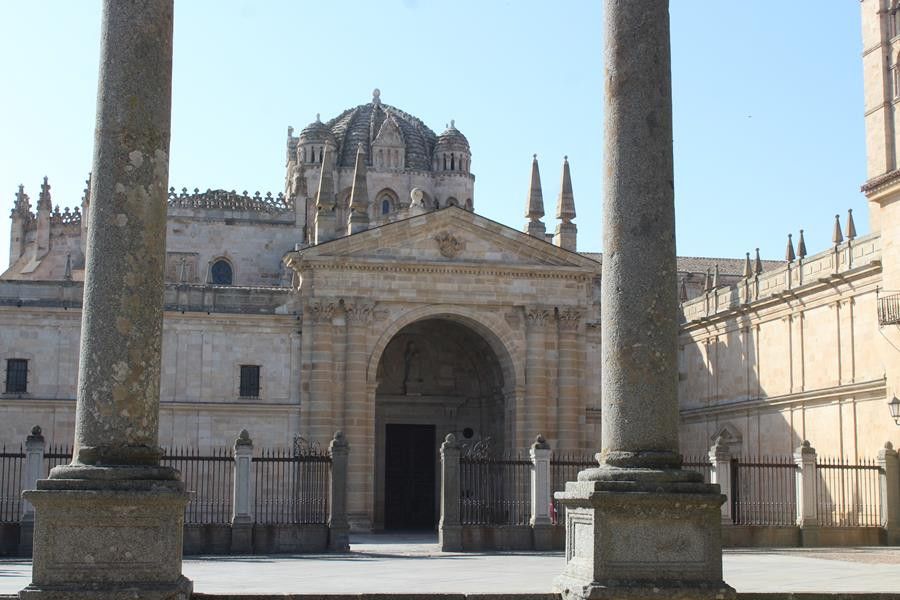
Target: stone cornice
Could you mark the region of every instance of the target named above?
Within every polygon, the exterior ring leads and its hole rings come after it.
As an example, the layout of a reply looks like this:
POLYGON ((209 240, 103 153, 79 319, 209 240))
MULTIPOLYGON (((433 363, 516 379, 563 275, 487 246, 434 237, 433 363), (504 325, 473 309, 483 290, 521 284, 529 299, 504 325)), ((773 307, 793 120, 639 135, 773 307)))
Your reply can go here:
POLYGON ((402 262, 357 260, 335 257, 325 257, 312 260, 306 259, 296 261, 289 255, 286 259, 288 266, 297 270, 354 270, 372 272, 399 272, 501 276, 508 276, 537 279, 573 279, 584 281, 594 277, 594 273, 582 268, 547 265, 525 265, 521 267, 493 264, 484 264, 469 262, 402 262))
MULTIPOLYGON (((274 413, 279 413, 299 407, 299 403, 258 401, 248 402, 244 401, 226 402, 195 401, 179 400, 163 400, 160 401, 161 409, 171 409, 191 411, 195 411, 199 408, 215 412, 242 411, 252 411, 253 415, 267 412, 274 413)), ((13 397, 3 397, 3 404, 7 407, 21 407, 31 411, 37 408, 71 408, 74 412, 76 403, 76 398, 51 398, 29 397, 20 399, 13 397)))
MULTIPOLYGON (((682 408, 679 415, 683 421, 696 421, 705 420, 712 416, 724 416, 738 414, 744 414, 748 411, 761 409, 786 408, 795 405, 825 404, 849 397, 857 399, 871 399, 886 398, 887 387, 885 379, 881 378, 873 380, 793 393, 777 396, 750 399, 724 403, 706 407, 690 408, 682 408)), ((885 407, 885 418, 889 417, 887 407, 885 407)))
POLYGON ((865 194, 869 200, 877 201, 884 197, 884 192, 893 186, 893 184, 900 183, 900 170, 896 169, 882 175, 870 179, 860 187, 861 192, 865 194))
MULTIPOLYGON (((835 274, 828 274, 801 286, 781 291, 748 303, 721 310, 716 313, 698 318, 680 325, 680 333, 688 333, 700 330, 718 327, 738 317, 757 316, 762 312, 780 308, 793 311, 791 303, 803 301, 808 302, 811 296, 828 290, 832 290, 837 286, 866 279, 880 274, 882 270, 881 260, 873 260, 865 265, 835 274)), ((807 310, 813 306, 804 306, 807 310)), ((853 291, 859 293, 858 288, 853 291)))

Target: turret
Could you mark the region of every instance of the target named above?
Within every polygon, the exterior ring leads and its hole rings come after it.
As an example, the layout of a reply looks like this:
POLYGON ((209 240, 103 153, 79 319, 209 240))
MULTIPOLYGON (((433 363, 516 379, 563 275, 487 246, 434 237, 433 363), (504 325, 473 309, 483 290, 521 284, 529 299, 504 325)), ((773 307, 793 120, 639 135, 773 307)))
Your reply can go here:
POLYGON ((577 245, 577 227, 572 221, 576 216, 575 206, 568 160, 565 156, 562 172, 560 192, 558 197, 556 217, 560 222, 557 227, 554 243, 561 248, 575 252, 577 245))
POLYGON ((334 162, 334 150, 330 144, 325 144, 322 162, 319 185, 316 200, 315 243, 319 244, 334 239, 336 235, 336 226, 334 180, 333 168, 334 162))
POLYGON ((37 221, 36 234, 34 246, 34 260, 39 260, 49 251, 50 245, 50 222, 52 211, 52 204, 50 190, 51 187, 48 182, 48 178, 44 176, 37 206, 37 221))
POLYGON ((28 195, 24 191, 24 185, 19 185, 15 198, 14 205, 11 214, 11 227, 10 242, 9 265, 12 265, 24 252, 26 232, 30 223, 34 219, 28 195))
POLYGON ((545 239, 545 225, 540 219, 545 215, 544 210, 541 184, 538 163, 536 154, 534 154, 531 173, 530 188, 528 196, 525 215, 529 220, 524 231, 528 234, 543 240, 545 239))
POLYGON ((366 158, 361 142, 358 146, 352 187, 349 205, 350 213, 348 220, 348 235, 364 231, 369 228, 369 198, 367 188, 367 177, 366 158))

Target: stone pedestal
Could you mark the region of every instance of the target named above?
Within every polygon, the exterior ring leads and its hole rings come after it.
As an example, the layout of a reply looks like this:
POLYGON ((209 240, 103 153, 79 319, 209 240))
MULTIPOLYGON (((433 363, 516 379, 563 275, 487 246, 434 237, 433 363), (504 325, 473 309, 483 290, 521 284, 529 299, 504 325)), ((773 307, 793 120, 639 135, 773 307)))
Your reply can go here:
POLYGON ((566 567, 553 586, 567 599, 620 598, 726 598, 735 592, 722 582, 721 551, 720 506, 724 499, 716 485, 693 481, 692 473, 675 471, 665 474, 648 471, 646 482, 634 481, 634 473, 625 475, 633 480, 580 481, 567 483, 566 491, 555 495, 566 507, 566 567))
POLYGON ((128 481, 64 480, 39 480, 37 490, 24 492, 26 497, 34 506, 40 518, 36 520, 32 583, 18 594, 21 599, 52 600, 121 600, 139 598, 143 600, 189 600, 192 584, 181 575, 184 510, 189 499, 182 482, 159 480, 128 481))

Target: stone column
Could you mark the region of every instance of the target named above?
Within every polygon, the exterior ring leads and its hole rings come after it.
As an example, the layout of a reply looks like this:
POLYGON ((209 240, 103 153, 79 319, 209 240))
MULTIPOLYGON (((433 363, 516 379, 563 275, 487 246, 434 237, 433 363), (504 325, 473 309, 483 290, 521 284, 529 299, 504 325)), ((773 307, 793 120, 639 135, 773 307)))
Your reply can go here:
POLYGON ((578 339, 578 329, 582 311, 575 309, 560 309, 558 314, 559 328, 559 365, 558 384, 559 412, 557 436, 559 448, 568 448, 573 449, 579 447, 579 417, 584 411, 580 395, 580 384, 581 369, 578 339))
POLYGON ((897 451, 895 451, 891 442, 886 442, 884 448, 880 450, 877 456, 878 463, 882 471, 880 479, 882 506, 882 517, 887 539, 887 545, 894 546, 900 544, 900 462, 897 451))
MULTIPOLYGON (((45 441, 40 426, 34 426, 30 435, 26 437, 25 452, 25 462, 22 474, 22 490, 34 490, 38 481, 43 477, 43 464, 45 449, 45 441)), ((33 549, 34 517, 34 508, 30 502, 23 500, 19 534, 19 552, 23 555, 30 555, 33 549)))
POLYGON ((440 448, 441 464, 441 486, 439 536, 439 544, 442 551, 462 551, 462 531, 459 506, 460 496, 460 447, 454 434, 450 433, 446 437, 440 448))
POLYGON ((530 521, 532 531, 535 550, 552 550, 552 530, 553 526, 550 516, 550 506, 552 499, 552 487, 550 479, 550 464, 552 452, 550 446, 542 436, 538 434, 529 451, 532 463, 531 478, 531 505, 532 513, 530 521))
POLYGON ((311 338, 311 367, 308 405, 300 410, 309 411, 306 421, 310 431, 300 433, 308 435, 311 441, 322 443, 332 436, 332 409, 334 370, 332 346, 333 332, 332 320, 336 302, 324 298, 310 302, 304 315, 308 314, 314 326, 311 338))
POLYGON ((192 584, 181 575, 183 513, 188 497, 175 469, 159 466, 158 432, 171 91, 173 4, 172 0, 105 1, 103 11, 97 117, 91 186, 86 266, 82 318, 73 464, 57 467, 26 496, 36 511, 32 584, 20 593, 21 598, 120 598, 127 595, 145 598, 188 598, 192 584))
POLYGON ((728 524, 729 525, 733 523, 732 489, 731 456, 729 447, 725 444, 720 436, 716 440, 714 445, 710 448, 708 456, 712 465, 711 476, 711 482, 719 485, 722 492, 725 497, 725 501, 722 505, 721 509, 722 525, 728 524))
POLYGON ((545 326, 552 313, 549 309, 538 307, 528 307, 526 311, 526 356, 525 377, 526 381, 524 415, 516 415, 521 425, 516 439, 525 440, 534 439, 540 432, 546 424, 547 381, 545 365, 546 356, 545 337, 545 326))
POLYGON ((808 440, 804 440, 801 446, 797 448, 794 454, 794 461, 797 467, 796 474, 796 504, 797 524, 801 529, 801 541, 804 546, 817 546, 818 521, 816 499, 816 452, 808 440))
POLYGON ((717 485, 704 483, 701 474, 681 469, 678 443, 677 358, 677 291, 675 241, 670 56, 668 0, 608 0, 605 5, 605 145, 604 246, 601 293, 602 363, 602 444, 598 468, 583 471, 558 497, 566 506, 566 568, 554 584, 565 598, 677 597, 711 598, 734 593, 722 580, 720 507, 723 500, 717 485))
POLYGON ((231 552, 235 554, 251 554, 253 550, 253 528, 254 522, 253 487, 253 465, 252 461, 253 443, 247 430, 243 428, 234 444, 234 466, 233 489, 231 552))
MULTIPOLYGON (((345 300, 346 322, 346 369, 344 418, 346 438, 358 449, 374 448, 374 423, 369 416, 369 401, 366 378, 367 362, 366 337, 367 329, 373 318, 374 304, 363 300, 345 300)), ((349 487, 355 491, 348 499, 348 519, 353 530, 368 530, 372 528, 371 513, 371 502, 375 468, 373 452, 360 451, 350 454, 348 468, 349 487)))

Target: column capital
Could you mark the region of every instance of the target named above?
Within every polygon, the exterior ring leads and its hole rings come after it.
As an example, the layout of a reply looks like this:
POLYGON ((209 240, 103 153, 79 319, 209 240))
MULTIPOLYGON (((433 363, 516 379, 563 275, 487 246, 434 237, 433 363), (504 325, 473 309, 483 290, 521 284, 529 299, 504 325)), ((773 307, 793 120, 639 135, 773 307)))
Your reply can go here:
POLYGON ((316 323, 331 322, 338 300, 329 298, 310 299, 306 304, 304 313, 309 315, 311 321, 316 323))
POLYGON ((559 328, 564 331, 576 331, 581 320, 585 313, 584 309, 576 308, 566 307, 557 309, 557 317, 559 328))
POLYGON ((551 308, 538 306, 527 306, 524 307, 526 323, 529 328, 536 327, 542 327, 547 324, 553 312, 551 308))
POLYGON ((365 325, 370 324, 373 320, 374 316, 375 302, 355 299, 344 299, 343 303, 348 324, 356 324, 365 325))

